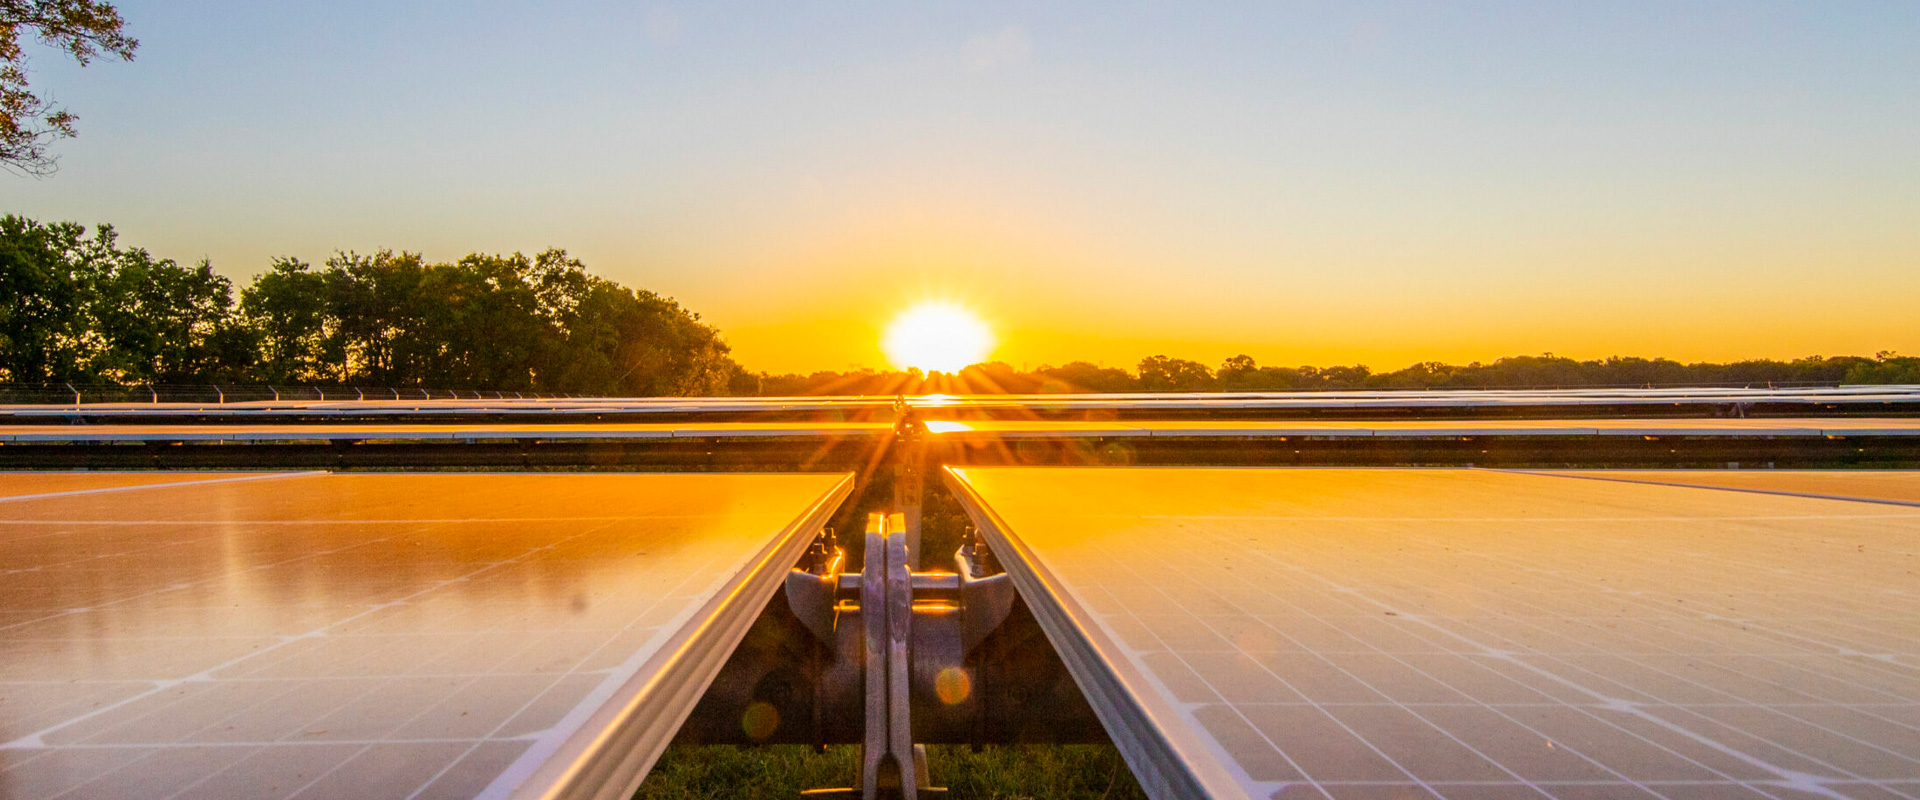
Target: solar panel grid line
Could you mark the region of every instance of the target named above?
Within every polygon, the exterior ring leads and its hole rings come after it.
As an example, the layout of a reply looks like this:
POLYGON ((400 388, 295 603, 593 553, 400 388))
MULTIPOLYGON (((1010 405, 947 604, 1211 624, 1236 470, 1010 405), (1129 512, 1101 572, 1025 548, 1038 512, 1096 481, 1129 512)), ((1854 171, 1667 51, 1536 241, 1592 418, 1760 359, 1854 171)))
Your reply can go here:
MULTIPOLYGON (((1706 476, 1674 473, 1666 480, 1632 477, 1633 472, 1626 475, 1610 475, 1586 472, 1521 470, 1507 470, 1522 474, 1533 474, 1566 478, 1615 481, 1653 485, 1674 486, 1831 500, 1885 504, 1901 506, 1920 507, 1920 500, 1909 500, 1863 494, 1842 495, 1807 491, 1793 491, 1783 488, 1767 488, 1760 486, 1723 485, 1700 480, 1706 476)), ((1920 479, 1914 485, 1920 490, 1920 479)), ((1713 478, 1724 478, 1714 474, 1713 478)))
MULTIPOLYGON (((56 725, 0 744, 0 750, 45 746, 44 737, 59 730, 114 711, 138 701, 161 693, 178 684, 213 680, 217 674, 240 663, 311 637, 322 635, 329 630, 394 607, 405 605, 406 601, 429 593, 498 567, 501 563, 494 563, 465 575, 441 581, 404 597, 369 607, 363 611, 300 634, 282 637, 280 642, 212 666, 190 676, 169 681, 161 681, 148 691, 68 720, 56 725)), ((176 590, 176 585, 112 601, 106 605, 121 603, 176 590)), ((338 551, 322 551, 287 559, 293 562, 338 551)), ((63 616, 62 614, 7 626, 12 628, 63 616)), ((521 557, 525 559, 546 548, 539 548, 521 557)))
MULTIPOLYGON (((453 476, 360 474, 340 477, 317 506, 314 491, 272 493, 246 487, 230 510, 202 502, 185 517, 209 520, 216 536, 186 535, 176 547, 242 546, 224 562, 262 588, 276 571, 331 585, 329 566, 355 563, 340 551, 417 559, 409 574, 343 576, 383 607, 350 620, 326 604, 303 610, 301 594, 276 594, 293 605, 259 609, 274 621, 250 650, 200 648, 194 668, 175 674, 133 671, 122 679, 74 683, 34 682, 44 670, 18 658, 22 645, 60 652, 100 635, 63 622, 27 635, 1 631, 0 696, 39 703, 0 712, 0 726, 15 734, 31 719, 63 724, 52 747, 0 749, 0 796, 294 796, 363 796, 401 784, 421 797, 471 797, 532 746, 568 738, 560 718, 592 699, 593 687, 630 681, 621 671, 688 624, 703 600, 725 601, 717 581, 751 561, 752 552, 670 538, 733 517, 691 514, 604 515, 594 522, 551 514, 502 525, 514 510, 554 506, 517 490, 544 488, 587 499, 617 486, 688 486, 687 500, 668 495, 659 509, 696 508, 726 487, 763 486, 792 499, 803 485, 812 487, 759 541, 772 548, 777 528, 801 547, 812 537, 791 527, 818 523, 848 476, 453 476), (583 605, 543 612, 537 604, 472 604, 601 558, 634 556, 623 537, 666 558, 650 571, 672 582, 629 589, 600 583, 591 618, 583 605), (440 526, 429 522, 437 486, 503 486, 504 492, 470 495, 467 509, 504 514, 440 526), (373 536, 324 525, 333 508, 400 523, 373 536), (175 693, 124 703, 101 717, 73 721, 98 699, 124 700, 160 684, 172 685, 175 693), (456 549, 426 551, 425 562, 406 552, 437 532, 456 549), (313 618, 336 627, 319 636, 284 626, 313 618), (263 537, 251 522, 300 522, 263 537), (350 544, 340 549, 299 543, 322 541, 350 544), (414 511, 412 519, 382 511, 414 511)), ((145 636, 145 627, 192 623, 223 606, 221 592, 178 587, 135 571, 118 585, 162 591, 112 591, 104 598, 138 610, 109 617, 110 605, 90 614, 145 636)), ((181 637, 109 638, 98 642, 151 653, 175 648, 181 637)), ((736 517, 750 526, 727 540, 756 537, 771 505, 764 502, 736 517)), ((246 483, 184 488, 182 497, 241 492, 246 483)), ((77 501, 54 499, 36 509, 45 517, 66 517, 77 501)), ((11 557, 54 551, 0 536, 11 557)), ((99 544, 109 550, 139 545, 146 528, 99 544)), ((57 524, 30 526, 92 536, 100 529, 57 524)), ((115 569, 143 570, 140 559, 122 555, 115 569)), ((189 521, 173 527, 179 534, 207 525, 189 521)), ((29 603, 59 611, 60 599, 29 603)))
MULTIPOLYGON (((1350 724, 1331 713, 1326 705, 1315 701, 1310 696, 1296 692, 1306 704, 1325 715, 1369 750, 1399 771, 1414 784, 1431 792, 1432 785, 1353 728, 1350 724)), ((1320 780, 1304 769, 1271 737, 1259 731, 1239 708, 1232 708, 1233 713, 1290 764, 1295 771, 1311 785, 1324 791, 1323 784, 1335 782, 1320 780)), ((1223 632, 1213 628, 1192 608, 1184 605, 1176 598, 1160 591, 1161 601, 1172 607, 1182 608, 1194 617, 1194 624, 1210 630, 1224 639, 1223 632)), ((1133 565, 1116 561, 1115 567, 1131 573, 1131 579, 1143 586, 1152 586, 1164 577, 1143 573, 1133 565)), ((1206 668, 1196 657, 1176 653, 1174 657, 1182 662, 1186 668, 1197 676, 1206 668)), ((1288 782, 1255 779, 1248 775, 1249 779, 1265 784, 1264 789, 1277 792, 1290 787, 1288 782)), ((1199 724, 1198 716, 1207 706, 1197 702, 1186 710, 1190 719, 1199 724)), ((1365 685, 1366 681, 1330 661, 1325 661, 1329 666, 1365 685)), ((1453 737, 1443 729, 1433 728, 1466 749, 1480 755, 1477 750, 1453 737)), ((1289 690, 1294 688, 1283 678, 1269 670, 1268 674, 1289 690)), ((1233 608, 1238 606, 1226 598, 1218 598, 1233 608)), ((1524 779, 1508 770, 1511 777, 1524 783, 1524 779)), ((1096 617, 1099 624, 1106 625, 1107 619, 1096 617)), ((1405 706, 1396 702, 1396 706, 1406 711, 1405 706)), ((1146 657, 1135 654, 1143 663, 1146 657)))
MULTIPOLYGON (((1863 644, 1856 641, 1850 642, 1835 634, 1832 640, 1802 635, 1789 631, 1779 630, 1753 618, 1740 619, 1736 618, 1725 618, 1730 622, 1736 622, 1742 626, 1744 630, 1762 632, 1781 640, 1804 645, 1833 648, 1844 652, 1852 649, 1846 646, 1863 644)), ((1839 618, 1830 617, 1819 620, 1821 624, 1832 628, 1860 630, 1858 626, 1839 618)), ((1616 650, 1615 652, 1635 652, 1624 650, 1616 650)))
MULTIPOLYGON (((1410 705, 1391 698, 1364 678, 1324 657, 1319 657, 1322 662, 1361 686, 1366 687, 1388 701, 1386 705, 1397 708, 1445 737, 1461 748, 1485 760, 1518 782, 1531 788, 1537 788, 1532 782, 1495 761, 1489 759, 1476 747, 1456 737, 1446 729, 1434 724, 1410 705)), ((1357 703, 1325 704, 1312 701, 1309 695, 1301 694, 1307 705, 1322 713, 1367 748, 1402 772, 1412 782, 1424 788, 1430 789, 1436 784, 1422 779, 1392 756, 1373 744, 1372 740, 1362 734, 1329 709, 1337 705, 1357 707, 1376 704, 1357 703)), ((1293 688, 1283 677, 1268 671, 1271 676, 1289 689, 1293 688)), ((1411 668, 1438 684, 1442 682, 1417 667, 1411 668)), ((1408 667, 1406 662, 1390 654, 1380 651, 1384 655, 1408 667)), ((1273 783, 1270 788, 1278 790, 1286 787, 1285 783, 1273 783)), ((1279 750, 1281 744, 1269 738, 1267 743, 1279 750)), ((1342 783, 1342 781, 1317 781, 1315 785, 1342 783)), ((1277 635, 1289 638, 1285 632, 1276 630, 1277 635)), ((1192 660, 1184 658, 1190 667, 1196 667, 1192 660)), ((1461 781, 1447 781, 1452 785, 1458 785, 1461 781)))
MULTIPOLYGON (((158 488, 168 488, 204 484, 269 480, 326 474, 314 471, 290 471, 281 473, 196 479, 190 478, 94 488, 15 495, 0 494, 0 503, 40 500, 63 497, 113 493, 158 488)), ((97 475, 102 473, 81 473, 79 474, 97 475)))
POLYGON ((846 475, 825 495, 811 505, 706 604, 686 614, 701 621, 693 628, 687 628, 654 654, 618 692, 626 698, 616 710, 603 706, 584 717, 580 729, 591 736, 578 735, 552 753, 528 752, 480 795, 482 799, 500 797, 622 800, 631 797, 720 668, 817 531, 853 489, 853 475, 846 475), (528 779, 516 781, 515 771, 529 768, 528 779))
MULTIPOLYGON (((1809 791, 1815 796, 1910 796, 1920 789, 1920 783, 1903 782, 1916 776, 1916 759, 1920 759, 1920 739, 1908 735, 1914 727, 1898 721, 1920 722, 1920 714, 1911 713, 1916 706, 1913 692, 1914 670, 1902 670, 1897 661, 1876 661, 1866 666, 1850 666, 1832 661, 1831 650, 1813 643, 1784 643, 1740 656, 1743 660, 1733 661, 1724 653, 1741 652, 1736 646, 1751 646, 1756 640, 1753 633, 1740 628, 1741 620, 1723 615, 1722 632, 1708 638, 1713 640, 1697 647, 1677 636, 1688 629, 1671 625, 1684 619, 1650 599, 1642 604, 1644 610, 1634 613, 1635 634, 1625 639, 1600 640, 1595 647, 1555 645, 1551 641, 1571 642, 1562 636, 1580 636, 1582 629, 1598 631, 1607 618, 1603 613, 1586 619, 1574 614, 1570 619, 1565 608, 1534 607, 1530 605, 1550 597, 1564 596, 1594 576, 1558 571, 1530 573, 1521 571, 1526 564, 1509 560, 1497 568, 1527 579, 1525 588, 1502 587, 1497 594, 1528 603, 1529 607, 1503 610, 1503 618, 1511 618, 1504 630, 1486 628, 1479 618, 1442 617, 1416 620, 1433 627, 1435 631, 1462 638, 1459 646, 1439 648, 1443 654, 1427 655, 1395 651, 1376 636, 1382 616, 1368 618, 1342 617, 1351 632, 1367 632, 1373 639, 1366 642, 1372 653, 1369 659, 1346 664, 1356 657, 1327 649, 1328 643, 1307 644, 1301 648, 1323 658, 1341 661, 1342 676, 1359 687, 1380 694, 1384 687, 1373 684, 1386 674, 1375 675, 1379 666, 1391 664, 1404 676, 1397 680, 1403 684, 1408 676, 1416 676, 1428 686, 1462 689, 1466 697, 1479 702, 1489 686, 1477 678, 1465 685, 1460 662, 1435 662, 1436 658, 1465 658, 1484 671, 1498 666, 1503 677, 1548 693, 1568 713, 1578 713, 1587 723, 1588 732, 1604 729, 1621 738, 1618 747, 1629 741, 1651 753, 1661 753, 1675 765, 1686 765, 1708 781, 1703 784, 1679 774, 1634 775, 1617 771, 1600 775, 1622 781, 1614 784, 1608 796, 1620 796, 1618 792, 1640 787, 1620 779, 1632 778, 1648 788, 1652 796, 1696 797, 1709 790, 1722 797, 1728 790, 1754 792, 1749 796, 1800 797, 1809 791), (1676 691, 1693 697, 1678 705, 1662 705, 1663 697, 1638 695, 1623 685, 1610 682, 1618 678, 1653 682, 1648 686, 1677 700, 1676 691), (1714 672, 1684 673, 1675 670, 1698 660, 1714 662, 1714 672), (1811 690, 1814 694, 1793 693, 1797 706, 1779 708, 1779 700, 1796 689, 1811 690), (1671 619, 1667 628, 1641 625, 1640 620, 1671 619), (1579 652, 1613 653, 1600 663, 1579 652), (1537 632, 1521 639, 1512 637, 1526 628, 1537 632), (1811 772, 1795 772, 1795 763, 1806 763, 1811 772), (1752 677, 1744 676, 1739 670, 1761 670, 1752 677), (1802 652, 1807 656, 1775 655, 1779 652, 1802 652), (1789 666, 1797 672, 1783 674, 1778 669, 1789 666), (1596 692, 1595 687, 1611 685, 1616 688, 1596 692), (1830 675, 1807 671, 1817 666, 1830 675), (1538 640, 1541 633, 1549 634, 1553 640, 1538 640), (1376 624, 1352 628, 1355 622, 1376 624), (1362 673, 1353 671, 1370 663, 1362 673), (1902 687, 1892 695, 1885 690, 1902 687), (1613 670, 1609 673, 1596 672, 1592 669, 1613 670), (1549 657, 1553 660, 1539 661, 1537 657, 1549 657), (1448 628, 1465 624, 1458 631, 1448 628), (1781 749, 1776 743, 1791 743, 1781 749), (1433 671, 1447 666, 1446 672, 1433 671), (1578 694, 1570 696, 1566 693, 1577 690, 1578 694), (1575 680, 1567 676, 1585 676, 1575 680), (1641 697, 1639 701, 1623 699, 1641 697), (1805 658, 1823 659, 1810 662, 1805 658)), ((1330 602, 1352 601, 1357 597, 1376 603, 1375 615, 1398 608, 1402 617, 1410 615, 1401 603, 1412 602, 1408 587, 1434 586, 1438 596, 1449 596, 1449 591, 1471 598, 1472 592, 1455 589, 1462 585, 1486 595, 1488 590, 1469 583, 1485 577, 1463 572, 1454 574, 1438 570, 1440 564, 1415 559, 1405 575, 1383 584, 1370 573, 1342 578, 1340 572, 1360 567, 1343 565, 1331 572, 1310 570, 1302 564, 1293 566, 1293 573, 1320 583, 1317 595, 1329 599, 1311 604, 1320 608, 1304 615, 1315 620, 1335 607, 1330 602), (1355 585, 1370 588, 1363 598, 1354 594, 1355 585)), ((1178 574, 1183 571, 1208 576, 1199 585, 1200 593, 1187 583, 1158 580, 1171 591, 1178 589, 1189 602, 1205 597, 1212 610, 1232 609, 1233 580, 1247 581, 1251 578, 1230 573, 1200 569, 1204 564, 1189 564, 1196 554, 1220 549, 1227 543, 1197 540, 1186 543, 1178 552, 1180 562, 1167 564, 1167 572, 1178 574)), ((1333 719, 1341 719, 1367 707, 1389 708, 1396 703, 1408 714, 1445 733, 1465 730, 1451 709, 1473 707, 1438 701, 1438 697, 1406 697, 1410 684, 1399 686, 1400 696, 1392 697, 1393 703, 1366 705, 1323 703, 1319 707, 1333 719)), ((1742 517, 1793 517, 1813 520, 1832 519, 1867 536, 1896 536, 1892 543, 1910 545, 1915 528, 1906 522, 1917 518, 1913 515, 1873 515, 1873 520, 1852 514, 1734 514, 1734 507, 1724 501, 1718 501, 1717 518, 1742 517)), ((1515 728, 1545 741, 1562 737, 1544 735, 1556 730, 1537 726, 1554 718, 1527 709, 1548 710, 1556 706, 1480 702, 1491 721, 1517 726, 1526 723, 1532 728, 1515 728)), ((1687 554, 1699 546, 1684 541, 1671 548, 1659 547, 1619 566, 1621 570, 1641 570, 1650 575, 1661 575, 1661 559, 1676 555, 1698 559, 1710 554, 1703 552, 1687 554)), ((1569 544, 1582 545, 1560 559, 1567 564, 1594 560, 1583 548, 1617 551, 1632 544, 1627 534, 1562 541, 1562 548, 1569 544)), ((1730 588, 1768 565, 1765 559, 1730 566, 1718 581, 1730 588)), ((1464 783, 1457 780, 1426 784, 1442 790, 1442 794, 1456 795, 1471 787, 1466 796, 1495 796, 1484 794, 1499 784, 1464 783)), ((1772 536, 1775 541, 1788 539, 1787 530, 1771 523, 1748 519, 1737 523, 1747 530, 1772 536)), ((1077 548, 1074 562, 1074 584, 1084 591, 1091 576, 1099 573, 1087 571, 1088 558, 1084 548, 1077 548)), ((1834 599, 1834 610, 1818 609, 1820 613, 1857 624, 1865 619, 1843 607, 1845 601, 1834 599)), ((1193 658, 1177 659, 1190 673, 1218 672, 1219 667, 1201 667, 1209 661, 1198 650, 1193 658)), ((1894 628, 1903 633, 1910 629, 1911 607, 1886 604, 1875 612, 1897 613, 1902 623, 1894 628)), ((1588 782, 1567 782, 1564 774, 1559 782, 1539 784, 1555 794, 1565 794, 1571 787, 1605 785, 1588 782)), ((1911 637, 1902 635, 1891 642, 1878 643, 1895 651, 1886 655, 1911 653, 1911 637)), ((1324 779, 1320 785, 1341 797, 1357 786, 1373 786, 1365 783, 1352 785, 1324 779)), ((1696 598, 1708 603, 1721 587, 1706 584, 1693 593, 1684 593, 1682 599, 1696 598)), ((1901 579, 1883 570, 1878 575, 1862 575, 1877 585, 1897 586, 1901 579)), ((1136 587, 1152 575, 1121 573, 1125 578, 1103 577, 1097 581, 1124 580, 1126 585, 1136 587)), ((1214 628, 1214 618, 1195 616, 1185 623, 1186 628, 1214 628)), ((1376 525, 1382 536, 1409 522, 1404 517, 1376 525)), ((1251 553, 1281 566, 1277 550, 1254 548, 1251 553)), ((1252 520, 1248 515, 1226 515, 1215 518, 1214 528, 1233 519, 1252 520)), ((1786 553, 1792 549, 1769 539, 1767 552, 1786 553)), ((1811 571, 1794 579, 1807 582, 1820 580, 1818 572, 1811 571)), ((1564 730, 1566 721, 1553 722, 1561 734, 1576 734, 1579 730, 1564 730)), ((1849 504, 1827 501, 1819 504, 1827 511, 1849 504)), ((1432 534, 1446 539, 1453 526, 1443 526, 1432 534)), ((1050 518, 1047 529, 1070 523, 1061 518, 1050 518)), ((1275 516, 1261 515, 1272 524, 1300 525, 1300 521, 1274 522, 1275 516)), ((1069 540, 1050 535, 1049 549, 1069 540)), ((1320 626, 1327 631, 1338 630, 1330 617, 1320 626)), ((1297 614, 1292 630, 1295 635, 1310 632, 1299 627, 1297 614)), ((1255 596, 1268 588, 1249 585, 1255 596)), ((1500 758, 1490 759, 1503 768, 1508 764, 1500 758)), ((996 484, 996 491, 1005 492, 1007 483, 996 484)), ((1123 549, 1127 546, 1117 540, 1110 546, 1123 549)), ((1494 554, 1513 556, 1511 548, 1494 554)), ((1031 508, 1021 507, 1021 512, 1031 517, 1031 508)), ((1363 518, 1341 517, 1355 524, 1363 518)), ((1258 721, 1241 713, 1241 721, 1258 721)), ((1174 596, 1159 595, 1159 604, 1174 596)), ((1516 476, 1505 480, 1527 480, 1531 478, 1516 476)), ((1054 488, 1050 496, 1058 496, 1062 489, 1054 488)), ((1397 623, 1416 621, 1394 617, 1397 623)), ((1804 617, 1795 624, 1812 624, 1804 617)), ((1477 744, 1461 741, 1477 751, 1477 744)), ((1604 759, 1588 759, 1604 766, 1604 759)), ((1511 758, 1516 755, 1508 750, 1501 751, 1511 758)), ((1405 789, 1417 785, 1403 781, 1405 789)), ((1610 752, 1611 757, 1618 759, 1620 752, 1610 752)), ((1282 629, 1274 628, 1269 631, 1277 635, 1282 629)), ((1124 630, 1116 638, 1127 639, 1124 630)), ((1328 691, 1324 685, 1312 691, 1328 691)), ((1688 495, 1687 490, 1670 490, 1688 495)), ((1630 520, 1614 519, 1617 524, 1630 520)), ((1195 612, 1208 609, 1192 607, 1195 612)), ((1783 501, 1795 505, 1801 501, 1783 501)), ((995 502, 990 494, 986 501, 995 502)), ((1375 470, 1368 473, 1392 472, 1375 470)), ((1459 522, 1453 519, 1437 521, 1459 522)))
MULTIPOLYGON (((1757 621, 1749 620, 1737 620, 1729 619, 1729 621, 1737 621, 1746 626, 1757 629, 1764 629, 1765 625, 1757 621)), ((1620 653, 1634 653, 1643 651, 1627 648, 1613 648, 1609 652, 1620 653)), ((1782 633, 1781 635, 1786 636, 1791 634, 1782 633)), ((1804 641, 1804 637, 1794 637, 1800 638, 1804 641)))
POLYGON ((1112 643, 1089 641, 1073 634, 1088 622, 1088 615, 1060 593, 1058 584, 1018 541, 1008 536, 996 514, 951 466, 942 473, 957 500, 974 521, 1073 676, 1142 787, 1159 800, 1245 796, 1237 782, 1222 769, 1213 744, 1182 729, 1155 725, 1151 719, 1180 713, 1125 684, 1143 677, 1115 675, 1103 650, 1112 650, 1112 643), (1139 707, 1142 701, 1159 707, 1139 707), (1198 758, 1204 752, 1212 758, 1198 758))
MULTIPOLYGON (((538 696, 526 700, 515 713, 510 715, 479 742, 456 740, 466 747, 461 757, 469 755, 490 741, 521 740, 530 742, 533 746, 514 763, 517 767, 536 751, 550 754, 551 748, 542 748, 542 738, 535 736, 499 737, 494 736, 538 701, 538 696)), ((606 701, 614 691, 608 680, 601 680, 602 692, 590 693, 581 705, 576 706, 576 713, 588 706, 599 706, 595 701, 606 701)), ((677 626, 670 622, 648 639, 641 649, 643 653, 661 644, 677 626)), ((425 791, 437 779, 444 776, 458 764, 457 760, 448 763, 407 797, 415 797, 425 791)), ((624 672, 631 674, 644 670, 646 666, 637 662, 637 657, 608 672, 612 676, 624 672)), ((519 776, 513 775, 514 767, 510 765, 494 783, 498 785, 504 782, 516 783, 519 776)), ((683 611, 673 621, 685 622, 691 611, 683 611)), ((557 727, 577 729, 578 725, 568 726, 569 720, 563 720, 557 727)), ((526 641, 522 650, 536 646, 534 641, 526 641)), ((695 580, 690 576, 680 588, 695 580)), ((510 659, 519 653, 506 653, 505 657, 510 659)), ((423 711, 412 719, 416 719, 428 712, 423 711)), ((324 779, 324 774, 314 781, 324 779)))
MULTIPOLYGON (((1748 758, 1746 755, 1732 749, 1722 747, 1711 739, 1706 737, 1700 737, 1682 727, 1675 725, 1668 721, 1655 717, 1648 717, 1649 720, 1683 734, 1695 739, 1703 744, 1707 744, 1744 758, 1748 758)), ((1872 746, 1899 757, 1906 758, 1894 752, 1885 750, 1862 740, 1857 739, 1853 739, 1854 743, 1865 746, 1872 746)), ((1620 703, 1617 699, 1596 694, 1595 699, 1606 701, 1613 704, 1620 703)), ((1756 765, 1765 768, 1774 766, 1757 759, 1753 759, 1749 758, 1750 762, 1756 765)), ((1569 687, 1578 690, 1591 692, 1587 688, 1572 682, 1566 682, 1569 687)), ((1542 670, 1540 673, 1543 677, 1554 680, 1560 679, 1549 671, 1542 670)), ((1418 623, 1423 621, 1416 616, 1410 615, 1406 615, 1411 622, 1418 623)), ((1783 777, 1792 778, 1790 771, 1783 771, 1783 777)), ((1481 646, 1478 642, 1474 642, 1470 639, 1464 639, 1464 641, 1472 642, 1477 646, 1481 646)), ((1707 689, 1712 688, 1701 685, 1696 682, 1688 681, 1707 689)), ((1382 603, 1382 609, 1387 608, 1382 603)), ((1670 675, 1670 673, 1666 673, 1671 677, 1679 677, 1670 675)), ((1629 712, 1632 713, 1633 709, 1629 708, 1629 712)), ((1435 676, 1428 675, 1429 679, 1435 676)), ((1856 775, 1852 777, 1861 777, 1856 775)), ((1688 679, 1680 678, 1682 680, 1688 679)), ((1851 739, 1854 737, 1847 737, 1851 739)), ((1910 761, 1913 759, 1906 759, 1910 761)))
POLYGON ((213 777, 211 776, 210 776, 208 777, 213 777))

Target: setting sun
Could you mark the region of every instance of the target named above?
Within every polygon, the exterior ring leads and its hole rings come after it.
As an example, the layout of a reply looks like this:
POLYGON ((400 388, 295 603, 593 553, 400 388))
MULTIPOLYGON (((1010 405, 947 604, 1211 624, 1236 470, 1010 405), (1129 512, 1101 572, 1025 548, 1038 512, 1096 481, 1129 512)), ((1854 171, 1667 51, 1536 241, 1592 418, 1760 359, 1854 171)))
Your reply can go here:
POLYGON ((889 361, 899 368, 916 368, 929 372, 955 373, 967 366, 985 360, 996 342, 987 325, 971 312, 955 304, 931 302, 921 304, 906 310, 889 325, 881 345, 889 361))

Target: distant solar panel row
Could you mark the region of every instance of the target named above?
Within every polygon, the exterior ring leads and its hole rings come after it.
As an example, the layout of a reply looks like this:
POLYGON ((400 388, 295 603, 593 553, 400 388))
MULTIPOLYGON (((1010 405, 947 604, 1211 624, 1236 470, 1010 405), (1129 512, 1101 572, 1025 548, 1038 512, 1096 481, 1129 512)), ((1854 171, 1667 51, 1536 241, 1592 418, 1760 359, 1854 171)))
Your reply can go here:
POLYGON ((1815 495, 1910 503, 1920 492, 1920 474, 1641 473, 1587 476, 1464 470, 954 469, 951 478, 1142 781, 1156 797, 1920 798, 1920 508, 1815 495))
MULTIPOLYGON (((1199 421, 931 420, 925 424, 933 435, 956 439, 1192 438, 1205 437, 1397 438, 1658 436, 1739 437, 1920 436, 1920 418, 1835 418, 1396 421, 1199 421)), ((159 441, 283 441, 630 440, 761 438, 812 439, 892 435, 893 425, 885 422, 714 422, 675 424, 625 423, 479 426, 422 423, 382 425, 0 425, 0 443, 159 441)))
POLYGON ((71 474, 0 474, 0 780, 0 798, 319 798, 624 797, 631 792, 791 564, 850 487, 850 477, 817 475, 71 474))
MULTIPOLYGON (((1023 409, 1054 411, 1117 409, 1171 410, 1413 408, 1764 403, 1818 405, 1908 404, 1920 402, 1920 386, 1879 385, 1871 386, 1775 388, 1628 388, 1513 390, 1509 389, 1204 393, 915 395, 904 400, 917 408, 1023 409)), ((526 414, 541 415, 618 414, 742 414, 780 412, 890 411, 896 398, 889 396, 838 396, 729 398, 578 398, 556 399, 477 398, 456 400, 384 400, 373 394, 362 400, 297 400, 218 403, 115 403, 0 405, 0 418, 72 414, 78 408, 94 415, 258 415, 297 412, 310 415, 526 414)))

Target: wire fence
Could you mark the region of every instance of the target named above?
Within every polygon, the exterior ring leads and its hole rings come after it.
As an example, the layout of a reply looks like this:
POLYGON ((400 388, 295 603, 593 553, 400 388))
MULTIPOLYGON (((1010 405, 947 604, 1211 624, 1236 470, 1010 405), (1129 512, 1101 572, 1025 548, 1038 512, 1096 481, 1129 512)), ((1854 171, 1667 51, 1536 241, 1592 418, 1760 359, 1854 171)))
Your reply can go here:
POLYGON ((0 405, 79 405, 83 404, 184 403, 218 404, 252 402, 284 402, 452 400, 566 399, 580 395, 561 393, 488 390, 306 385, 225 385, 38 383, 0 383, 0 405))

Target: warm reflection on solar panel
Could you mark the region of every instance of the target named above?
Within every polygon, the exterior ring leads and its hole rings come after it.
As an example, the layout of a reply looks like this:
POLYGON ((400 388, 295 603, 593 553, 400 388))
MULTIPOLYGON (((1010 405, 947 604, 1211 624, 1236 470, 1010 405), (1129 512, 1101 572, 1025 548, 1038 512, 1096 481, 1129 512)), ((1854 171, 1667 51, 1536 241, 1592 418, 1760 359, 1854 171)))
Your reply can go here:
POLYGON ((1885 504, 1476 470, 963 468, 954 481, 1142 781, 1161 797, 1204 792, 1219 797, 1883 798, 1920 796, 1920 509, 1885 504))
MULTIPOLYGON (((371 797, 535 797, 561 786, 571 798, 629 792, 851 481, 838 475, 297 474, 276 476, 188 475, 198 483, 0 501, 0 798, 371 797)), ((4 475, 3 482, 77 488, 78 478, 4 475)), ((123 487, 131 476, 99 475, 95 488, 123 487)))

